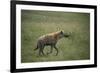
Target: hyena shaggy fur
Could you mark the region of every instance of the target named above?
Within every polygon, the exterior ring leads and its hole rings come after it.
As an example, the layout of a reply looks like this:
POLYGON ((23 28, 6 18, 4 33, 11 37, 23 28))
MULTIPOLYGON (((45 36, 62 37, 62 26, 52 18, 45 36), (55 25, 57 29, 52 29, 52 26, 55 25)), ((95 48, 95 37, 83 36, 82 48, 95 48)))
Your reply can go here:
POLYGON ((45 46, 51 46, 51 48, 50 52, 46 53, 48 54, 52 53, 53 49, 53 48, 57 51, 56 55, 58 55, 58 47, 57 49, 56 45, 59 39, 63 38, 64 37, 69 37, 69 35, 68 34, 64 34, 64 32, 62 31, 58 31, 56 32, 55 32, 48 34, 42 36, 38 38, 37 45, 37 46, 34 50, 40 49, 39 50, 39 55, 45 55, 43 51, 45 46))

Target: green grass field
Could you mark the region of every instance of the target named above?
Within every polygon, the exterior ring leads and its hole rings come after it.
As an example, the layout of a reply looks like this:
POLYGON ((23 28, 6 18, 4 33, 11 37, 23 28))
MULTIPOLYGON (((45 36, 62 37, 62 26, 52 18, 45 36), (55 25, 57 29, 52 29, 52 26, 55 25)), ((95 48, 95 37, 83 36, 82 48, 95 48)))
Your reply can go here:
MULTIPOLYGON (((21 62, 24 63, 38 62, 57 61, 62 61, 79 60, 83 60, 90 59, 90 15, 88 13, 84 13, 66 12, 58 12, 42 11, 26 10, 22 10, 21 13, 21 62), (35 48, 37 43, 37 39, 42 35, 44 35, 48 33, 59 31, 60 30, 64 30, 65 33, 70 33, 70 38, 63 38, 57 43, 58 51, 59 49, 59 53, 56 57, 55 54, 56 53, 55 49, 54 49, 52 54, 44 56, 39 56, 38 54, 38 50, 36 51, 34 51, 35 48)), ((49 47, 45 47, 44 51, 46 54, 49 50, 50 52, 50 47, 48 46, 49 47)))

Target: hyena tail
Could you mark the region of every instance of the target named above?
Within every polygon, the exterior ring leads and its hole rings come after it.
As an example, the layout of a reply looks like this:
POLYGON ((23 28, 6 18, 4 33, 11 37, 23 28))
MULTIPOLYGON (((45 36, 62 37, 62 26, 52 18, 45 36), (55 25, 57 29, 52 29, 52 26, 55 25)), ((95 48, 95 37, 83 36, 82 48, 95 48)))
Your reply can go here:
POLYGON ((41 48, 42 44, 42 42, 38 41, 36 48, 33 50, 39 50, 37 49, 41 48))
POLYGON ((38 49, 38 45, 34 50, 34 51, 38 49))

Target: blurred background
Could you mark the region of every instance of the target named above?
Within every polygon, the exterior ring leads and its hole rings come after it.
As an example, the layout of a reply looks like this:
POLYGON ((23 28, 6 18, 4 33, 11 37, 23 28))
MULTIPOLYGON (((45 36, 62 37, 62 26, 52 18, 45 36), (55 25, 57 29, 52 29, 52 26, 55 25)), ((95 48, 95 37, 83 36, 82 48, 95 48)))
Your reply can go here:
MULTIPOLYGON (((85 60, 90 59, 90 14, 88 13, 82 13, 68 12, 64 12, 48 11, 44 11, 26 10, 21 10, 21 61, 22 63, 31 62, 36 62, 53 61, 60 61, 77 60, 85 60), (36 51, 33 50, 36 48, 37 41, 40 36, 53 32, 60 31, 58 30, 62 30, 66 33, 70 34, 70 37, 68 38, 64 38, 58 41, 57 45, 59 52, 59 53, 56 57, 55 54, 56 52, 54 48, 53 53, 47 56, 38 56, 38 50, 36 51)), ((45 54, 50 51, 50 48, 52 47, 45 47, 44 52, 45 54)))

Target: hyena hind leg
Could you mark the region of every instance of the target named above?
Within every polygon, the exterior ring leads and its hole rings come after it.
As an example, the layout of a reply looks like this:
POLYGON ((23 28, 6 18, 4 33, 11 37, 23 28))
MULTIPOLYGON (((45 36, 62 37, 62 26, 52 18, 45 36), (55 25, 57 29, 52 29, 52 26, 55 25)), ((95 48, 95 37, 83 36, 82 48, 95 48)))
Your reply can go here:
POLYGON ((44 48, 40 48, 39 51, 39 55, 42 56, 40 55, 45 55, 43 51, 44 48))
POLYGON ((58 49, 55 45, 54 47, 56 51, 57 51, 56 56, 58 55, 58 49))
POLYGON ((39 49, 39 56, 41 56, 41 51, 42 51, 40 47, 39 49))

